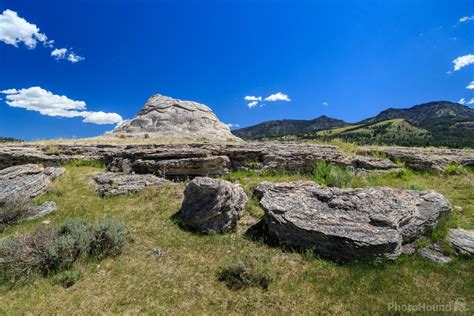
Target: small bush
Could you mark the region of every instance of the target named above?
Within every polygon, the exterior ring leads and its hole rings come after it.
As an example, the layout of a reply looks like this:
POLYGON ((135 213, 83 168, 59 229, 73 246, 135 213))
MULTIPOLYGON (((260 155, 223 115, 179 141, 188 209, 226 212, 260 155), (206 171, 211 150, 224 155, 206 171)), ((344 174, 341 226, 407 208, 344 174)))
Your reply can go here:
POLYGON ((229 289, 236 290, 251 287, 258 287, 267 290, 274 278, 270 270, 268 269, 269 257, 260 255, 250 255, 248 254, 240 258, 236 258, 225 264, 218 273, 218 280, 224 282, 229 289))
POLYGON ((127 233, 122 225, 111 221, 104 221, 96 226, 93 231, 93 239, 90 244, 89 253, 90 255, 99 259, 102 259, 108 256, 115 256, 121 254, 123 246, 130 240, 127 233))
POLYGON ((53 284, 59 285, 65 288, 69 288, 70 287, 76 283, 83 277, 83 273, 82 272, 71 270, 73 271, 65 271, 58 274, 54 276, 51 280, 53 284))
POLYGON ((2 227, 6 227, 8 225, 18 222, 25 215, 26 209, 26 203, 16 201, 14 202, 8 202, 4 204, 4 205, 0 207, 0 224, 2 227))
POLYGON ((352 181, 353 175, 347 170, 338 166, 332 165, 324 161, 319 161, 315 166, 313 173, 313 177, 315 182, 332 187, 337 187, 341 188, 348 187, 352 181))
POLYGON ((461 164, 453 162, 452 162, 448 164, 445 171, 445 174, 450 175, 463 175, 467 173, 467 171, 461 164))
POLYGON ((82 256, 92 257, 100 260, 108 256, 114 256, 120 254, 124 245, 130 240, 123 226, 112 221, 105 221, 96 225, 91 225, 80 219, 70 219, 64 223, 56 230, 39 230, 32 234, 14 237, 0 241, 0 274, 14 281, 18 279, 30 277, 34 272, 39 272, 45 275, 56 273, 69 268, 82 256))

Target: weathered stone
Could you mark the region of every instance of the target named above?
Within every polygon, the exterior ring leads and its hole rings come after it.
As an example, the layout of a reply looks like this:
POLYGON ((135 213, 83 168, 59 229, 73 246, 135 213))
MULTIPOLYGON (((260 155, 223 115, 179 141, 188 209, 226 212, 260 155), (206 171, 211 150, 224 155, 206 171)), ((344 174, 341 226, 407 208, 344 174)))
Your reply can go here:
POLYGON ((416 246, 415 242, 413 242, 411 243, 403 244, 402 246, 401 253, 405 255, 412 255, 416 253, 416 246))
POLYGON ((450 204, 441 194, 431 191, 405 191, 381 187, 357 189, 343 189, 323 187, 308 181, 274 184, 266 182, 260 184, 255 191, 255 195, 260 198, 260 204, 265 212, 264 221, 266 230, 270 236, 286 246, 313 250, 320 255, 340 260, 350 260, 366 258, 394 258, 400 255, 402 244, 412 242, 435 226, 439 217, 450 212, 450 204))
POLYGON ((64 168, 44 168, 38 165, 30 164, 25 165, 16 166, 0 170, 0 206, 6 203, 18 200, 27 201, 45 193, 51 186, 54 179, 64 173, 64 168))
POLYGON ((149 98, 145 105, 137 115, 136 117, 119 125, 111 132, 107 135, 118 137, 122 136, 131 137, 170 138, 177 139, 197 139, 204 138, 209 140, 232 141, 241 141, 229 131, 229 127, 219 121, 216 116, 209 107, 192 101, 184 101, 156 94, 149 98))
POLYGON ((401 161, 407 166, 413 169, 423 171, 437 171, 444 172, 449 164, 456 163, 466 167, 474 167, 474 150, 462 149, 421 148, 402 147, 394 146, 388 146, 370 147, 366 146, 359 149, 360 153, 370 154, 372 153, 381 154, 394 161, 401 161))
POLYGON ((456 229, 450 229, 448 235, 448 241, 457 252, 462 255, 470 256, 474 256, 474 230, 466 230, 458 228, 456 229))
POLYGON ((185 225, 199 232, 206 233, 232 231, 236 229, 237 222, 242 215, 244 207, 247 201, 247 197, 242 188, 227 181, 205 177, 198 177, 189 183, 184 192, 184 200, 179 215, 185 225))
POLYGON ((25 219, 28 220, 32 220, 37 218, 42 217, 55 211, 56 211, 57 207, 56 203, 51 201, 47 201, 40 205, 31 207, 26 214, 25 219))
POLYGON ((96 185, 96 191, 102 196, 109 196, 124 195, 140 191, 148 187, 156 187, 158 188, 170 182, 167 180, 148 174, 130 174, 106 172, 93 175, 93 179, 96 185))
POLYGON ((450 257, 446 256, 443 254, 441 246, 438 244, 431 244, 422 248, 417 251, 421 256, 422 257, 433 262, 441 264, 449 263, 452 259, 450 257))

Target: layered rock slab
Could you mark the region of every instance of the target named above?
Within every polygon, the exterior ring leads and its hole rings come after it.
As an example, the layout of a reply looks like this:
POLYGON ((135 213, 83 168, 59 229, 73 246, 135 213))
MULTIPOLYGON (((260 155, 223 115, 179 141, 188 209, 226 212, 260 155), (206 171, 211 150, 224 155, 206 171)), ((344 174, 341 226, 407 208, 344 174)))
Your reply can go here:
POLYGON ((257 187, 254 193, 260 200, 260 204, 265 212, 264 225, 268 234, 285 246, 311 250, 322 256, 344 261, 371 258, 395 258, 400 255, 402 244, 411 242, 434 227, 440 217, 449 213, 451 209, 449 202, 441 194, 431 191, 405 191, 382 187, 355 189, 343 189, 323 187, 308 181, 275 184, 264 182, 257 187))
POLYGON ((110 196, 125 195, 137 192, 149 187, 159 188, 171 182, 169 181, 150 174, 140 175, 142 174, 130 174, 106 172, 104 173, 98 173, 93 176, 93 180, 96 188, 96 192, 101 196, 106 197, 110 196))
POLYGON ((196 139, 203 138, 211 140, 230 141, 236 141, 240 139, 232 134, 227 126, 220 121, 210 108, 202 104, 192 101, 185 101, 176 99, 158 94, 155 94, 149 98, 145 105, 140 111, 132 120, 126 121, 120 125, 109 134, 109 136, 141 137, 162 138, 182 139, 185 138, 196 139))
POLYGON ((23 201, 27 202, 38 196, 44 194, 52 185, 53 180, 64 173, 65 169, 52 167, 45 168, 39 165, 31 164, 16 166, 0 170, 0 206, 10 202, 19 201, 23 201))
POLYGON ((244 207, 247 201, 247 196, 241 187, 228 181, 206 177, 198 177, 189 183, 184 192, 184 198, 181 209, 178 215, 183 222, 185 226, 202 233, 234 231, 238 221, 242 215, 244 207))
POLYGON ((462 255, 469 256, 474 256, 474 230, 467 230, 459 228, 454 229, 450 229, 448 233, 448 241, 457 252, 462 255))

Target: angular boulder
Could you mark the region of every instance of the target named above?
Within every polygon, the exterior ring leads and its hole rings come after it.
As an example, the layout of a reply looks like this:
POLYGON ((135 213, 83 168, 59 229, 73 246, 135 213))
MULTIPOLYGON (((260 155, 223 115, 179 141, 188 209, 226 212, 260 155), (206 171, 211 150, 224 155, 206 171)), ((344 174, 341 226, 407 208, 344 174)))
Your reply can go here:
POLYGON ((255 192, 265 213, 263 220, 265 229, 269 235, 285 246, 312 250, 322 256, 344 261, 371 258, 394 258, 401 254, 402 244, 412 242, 435 226, 440 217, 450 212, 451 207, 448 201, 441 194, 431 191, 407 191, 381 187, 354 189, 343 189, 323 187, 309 181, 274 184, 266 182, 262 183, 256 188, 255 192))
POLYGON ((148 187, 155 187, 159 188, 171 182, 167 180, 148 174, 131 174, 119 173, 106 172, 95 174, 93 177, 96 187, 96 191, 103 197, 108 196, 125 195, 143 190, 148 187))
POLYGON ((33 164, 15 166, 0 170, 0 206, 1 206, 9 202, 13 202, 19 200, 26 202, 45 193, 51 186, 53 180, 64 173, 65 169, 52 167, 44 168, 42 166, 33 164))
POLYGON ((435 262, 435 263, 444 264, 451 262, 451 258, 443 254, 442 248, 439 244, 435 243, 437 244, 431 244, 426 246, 422 248, 417 251, 419 255, 425 259, 435 262))
POLYGON ((180 100, 158 94, 151 96, 138 114, 132 120, 126 121, 120 125, 107 135, 112 136, 139 137, 182 139, 200 139, 226 141, 232 141, 241 140, 230 132, 229 127, 222 123, 213 112, 210 108, 197 102, 180 100))
POLYGON ((184 224, 192 229, 202 233, 223 232, 235 230, 238 221, 242 215, 244 207, 247 201, 247 196, 241 187, 230 182, 223 180, 204 177, 198 177, 189 183, 184 192, 184 200, 179 215, 184 224))
POLYGON ((448 241, 457 252, 462 255, 469 256, 474 256, 474 230, 466 230, 458 228, 456 229, 450 229, 448 233, 448 241))

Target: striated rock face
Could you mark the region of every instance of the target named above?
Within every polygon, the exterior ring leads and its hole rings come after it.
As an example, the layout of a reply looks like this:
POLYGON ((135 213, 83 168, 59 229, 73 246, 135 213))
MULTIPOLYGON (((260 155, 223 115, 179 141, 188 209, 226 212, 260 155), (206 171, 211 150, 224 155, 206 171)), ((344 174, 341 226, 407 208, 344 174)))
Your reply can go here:
POLYGON ((41 163, 47 165, 55 165, 73 160, 98 160, 107 164, 109 170, 117 172, 133 172, 143 174, 154 174, 161 177, 174 178, 180 178, 200 176, 219 176, 235 170, 259 170, 293 172, 312 172, 316 161, 324 161, 344 167, 349 167, 357 171, 388 171, 397 169, 397 165, 388 159, 357 155, 347 155, 335 146, 293 142, 213 143, 201 143, 183 144, 135 144, 125 145, 72 143, 56 144, 54 154, 44 146, 33 144, 20 144, 4 146, 0 145, 0 168, 27 163, 41 163))
POLYGON ((285 246, 314 250, 318 254, 338 260, 350 260, 368 258, 394 258, 400 255, 402 244, 412 242, 435 226, 441 216, 449 213, 451 209, 449 202, 441 194, 431 191, 405 191, 382 187, 355 189, 343 189, 323 187, 308 181, 274 184, 266 182, 259 185, 255 191, 256 196, 260 198, 260 205, 265 210, 264 222, 267 233, 285 246))
POLYGON ((232 231, 235 230, 238 221, 242 215, 244 207, 247 201, 247 197, 242 188, 227 181, 205 177, 198 177, 189 183, 184 192, 184 200, 179 215, 185 225, 197 231, 204 233, 232 231))
POLYGON ((32 164, 16 166, 0 170, 0 206, 12 201, 21 200, 26 202, 46 192, 51 186, 53 180, 64 173, 64 168, 53 168, 55 167, 43 168, 42 166, 32 164))
POLYGON ((186 138, 195 139, 204 138, 209 140, 230 141, 241 140, 230 132, 229 128, 219 120, 209 107, 193 101, 184 101, 156 94, 149 98, 145 105, 134 119, 125 122, 112 131, 109 135, 113 136, 140 137, 145 137, 145 134, 152 138, 176 138, 181 139, 186 138))
POLYGON ((474 230, 466 230, 457 228, 459 229, 450 229, 448 235, 448 240, 455 250, 462 255, 470 256, 474 256, 474 230))
POLYGON ((170 181, 148 174, 143 175, 137 174, 128 174, 118 173, 107 172, 103 173, 94 174, 93 179, 96 185, 96 191, 102 196, 109 196, 124 195, 140 191, 148 187, 161 187, 166 184, 170 183, 170 181))
POLYGON ((418 254, 422 257, 433 262, 441 264, 449 263, 452 259, 449 257, 443 254, 442 247, 437 243, 433 244, 431 244, 424 247, 418 250, 418 254))

